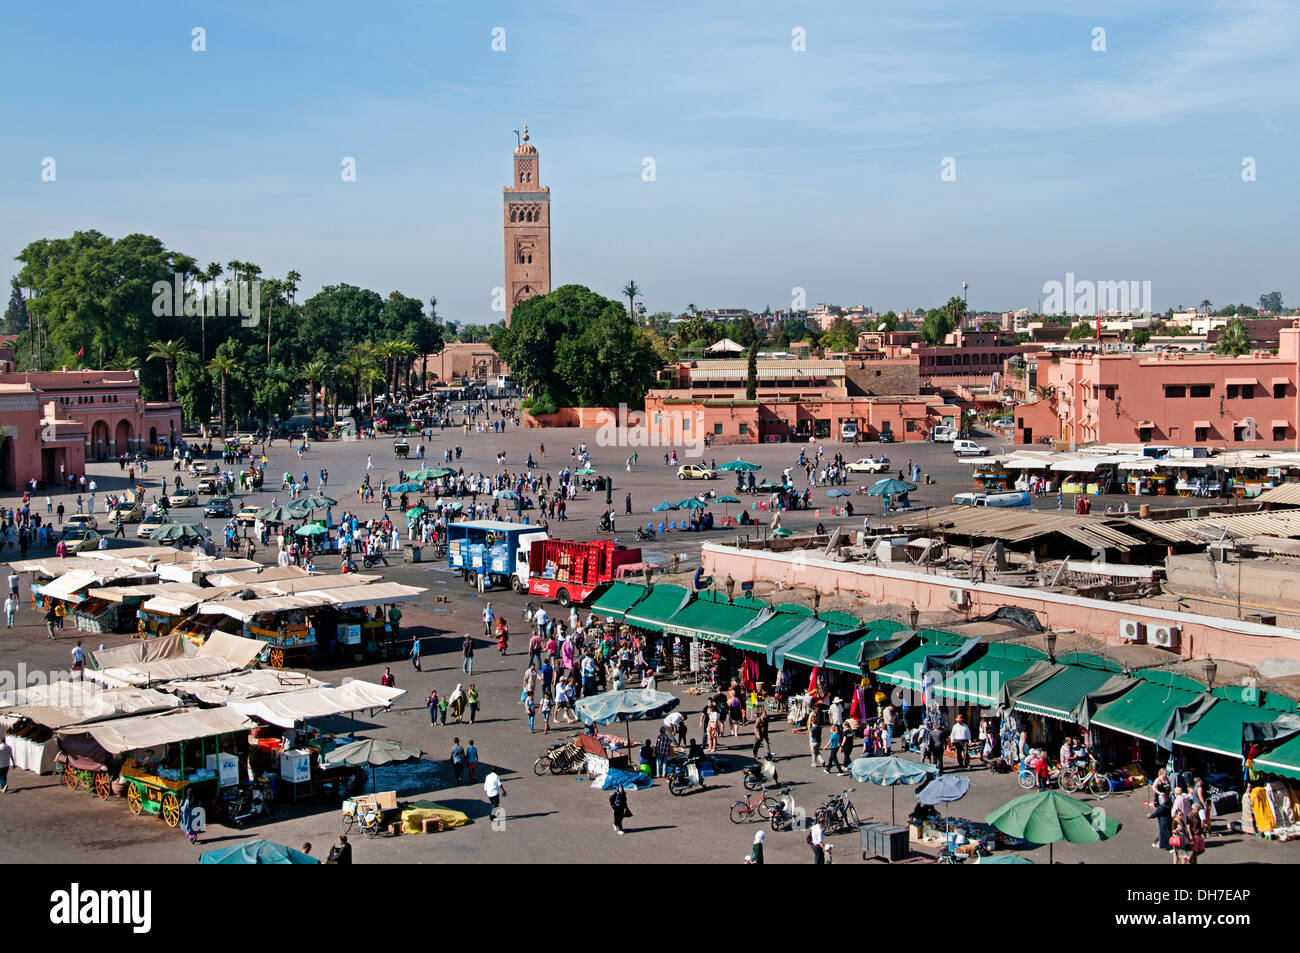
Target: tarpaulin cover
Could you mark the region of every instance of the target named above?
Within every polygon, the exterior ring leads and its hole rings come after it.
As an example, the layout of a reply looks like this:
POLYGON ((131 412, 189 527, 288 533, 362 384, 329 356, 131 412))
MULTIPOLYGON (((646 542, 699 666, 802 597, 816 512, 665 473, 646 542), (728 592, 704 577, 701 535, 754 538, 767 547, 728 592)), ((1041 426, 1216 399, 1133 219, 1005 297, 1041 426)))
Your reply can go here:
POLYGON ((321 863, 319 859, 286 846, 260 839, 247 841, 232 846, 206 851, 200 855, 200 864, 227 864, 308 865, 321 863))
MULTIPOLYGON (((197 678, 207 678, 247 668, 265 648, 265 642, 215 631, 193 656, 185 657, 180 635, 174 633, 155 640, 142 640, 121 648, 132 649, 153 642, 175 642, 176 646, 166 651, 175 652, 145 662, 133 663, 124 661, 119 664, 100 665, 98 671, 87 671, 87 676, 108 685, 121 686, 197 678)), ((121 650, 111 650, 105 653, 95 653, 93 657, 97 664, 103 658, 121 650)))
MULTIPOLYGON (((96 693, 86 693, 79 702, 61 705, 16 707, 4 709, 0 714, 7 718, 25 717, 36 723, 52 729, 56 729, 134 715, 165 711, 182 706, 181 699, 150 689, 125 688, 121 689, 100 690, 96 693)), ((80 683, 98 688, 94 683, 80 683)))
POLYGON ((244 714, 281 727, 290 728, 301 721, 365 709, 379 709, 389 707, 395 699, 405 694, 405 690, 359 681, 352 681, 337 687, 320 687, 263 696, 246 700, 233 700, 228 703, 230 707, 244 714))
POLYGON ((655 717, 677 706, 678 699, 669 693, 644 689, 626 689, 618 691, 607 692, 584 698, 577 702, 575 708, 577 714, 584 723, 606 725, 614 722, 647 717, 655 717))
POLYGON ((628 789, 648 788, 652 786, 652 779, 642 772, 617 769, 612 769, 606 773, 597 777, 591 785, 593 789, 604 790, 613 790, 621 786, 628 789))
POLYGON ((1064 666, 1054 664, 1047 660, 1038 660, 1022 673, 1003 680, 1000 685, 996 698, 995 704, 1005 707, 1009 707, 1022 695, 1052 678, 1065 670, 1064 666))
POLYGON ((923 677, 936 670, 950 671, 960 666, 975 649, 981 644, 981 640, 975 636, 965 640, 961 646, 954 650, 945 653, 928 655, 922 660, 921 670, 923 677))
POLYGON ((253 669, 207 679, 186 680, 164 683, 156 686, 159 691, 175 693, 208 705, 223 704, 233 700, 242 700, 259 696, 299 691, 307 688, 328 687, 326 683, 300 672, 270 669, 253 669))
POLYGON ((198 613, 202 615, 224 615, 247 623, 259 615, 318 608, 332 604, 326 594, 303 593, 294 595, 272 596, 246 600, 230 599, 207 602, 198 606, 198 613))
POLYGON ((1285 714, 1273 721, 1267 722, 1256 719, 1242 724, 1242 747, 1243 753, 1251 744, 1274 742, 1280 743, 1300 734, 1300 715, 1292 714, 1285 714))
POLYGON ((743 632, 739 632, 732 637, 732 645, 740 649, 767 654, 769 647, 803 622, 808 616, 776 611, 764 621, 757 620, 743 632))
POLYGON ((470 819, 467 814, 451 809, 440 803, 426 800, 406 801, 406 808, 424 812, 431 816, 438 816, 443 822, 444 830, 464 826, 470 824, 470 819))
POLYGON ((1006 621, 1035 633, 1043 632, 1044 628, 1033 611, 1024 608, 1011 606, 1003 606, 988 614, 971 620, 980 622, 991 621, 1006 621))
POLYGON ((784 667, 786 652, 818 634, 827 627, 825 623, 814 617, 803 618, 800 623, 768 646, 766 652, 768 663, 779 669, 784 667))
POLYGON ((65 742, 78 737, 89 737, 108 754, 121 754, 129 751, 245 730, 254 726, 253 722, 228 706, 208 709, 185 708, 168 713, 127 718, 66 730, 60 733, 61 745, 66 752, 69 748, 65 742))
POLYGON ((775 612, 769 606, 758 610, 753 617, 744 626, 731 634, 731 645, 739 647, 748 647, 748 643, 742 645, 740 641, 775 617, 775 612))
POLYGON ((427 589, 394 583, 380 583, 331 589, 304 594, 314 598, 318 596, 325 599, 327 603, 343 609, 415 601, 427 589))
POLYGON ((91 659, 96 669, 103 669, 136 663, 147 663, 167 659, 180 658, 185 656, 184 642, 180 634, 169 634, 157 638, 140 640, 136 640, 116 648, 91 652, 91 659))
POLYGON ((1176 739, 1190 730, 1221 701, 1207 693, 1175 708, 1170 714, 1168 721, 1156 739, 1157 746, 1165 750, 1172 750, 1172 745, 1176 739))
POLYGON ((865 673, 869 670, 871 662, 879 658, 884 658, 913 644, 917 637, 914 631, 904 629, 895 631, 892 638, 874 640, 866 637, 856 645, 855 669, 850 669, 843 664, 846 660, 842 657, 849 649, 836 653, 826 660, 828 667, 865 673))
POLYGON ((694 597, 690 590, 675 585, 661 584, 652 587, 651 592, 624 614, 625 621, 641 627, 659 631, 694 597))

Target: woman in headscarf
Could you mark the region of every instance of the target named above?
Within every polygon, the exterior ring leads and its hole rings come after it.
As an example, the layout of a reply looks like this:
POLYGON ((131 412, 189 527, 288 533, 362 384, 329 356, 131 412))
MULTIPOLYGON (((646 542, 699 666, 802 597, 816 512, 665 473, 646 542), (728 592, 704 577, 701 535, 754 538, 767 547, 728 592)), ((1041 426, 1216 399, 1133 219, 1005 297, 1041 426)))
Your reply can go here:
POLYGON ((179 825, 191 843, 196 845, 198 836, 193 825, 193 809, 192 796, 189 788, 187 788, 180 805, 180 814, 179 825))
POLYGON ((764 864, 764 849, 765 831, 759 830, 755 834, 751 851, 749 855, 745 858, 745 863, 750 864, 764 864))
POLYGON ((466 703, 466 697, 464 693, 462 683, 457 683, 456 687, 452 694, 448 700, 448 706, 449 712, 455 719, 457 723, 461 722, 466 703))

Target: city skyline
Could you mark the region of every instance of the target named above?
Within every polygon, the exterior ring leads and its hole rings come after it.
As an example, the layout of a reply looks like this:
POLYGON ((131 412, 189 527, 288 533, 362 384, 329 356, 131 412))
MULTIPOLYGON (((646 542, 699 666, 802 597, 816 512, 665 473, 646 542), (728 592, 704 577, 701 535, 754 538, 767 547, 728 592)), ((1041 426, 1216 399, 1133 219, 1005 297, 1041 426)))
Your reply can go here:
POLYGON ((201 261, 255 260, 266 276, 302 272, 301 301, 326 284, 345 283, 439 300, 439 313, 465 324, 502 320, 493 296, 502 283, 499 190, 509 182, 514 132, 528 122, 557 198, 552 285, 580 282, 615 300, 627 279, 638 282, 649 312, 705 307, 788 308, 800 288, 806 303, 870 304, 883 311, 940 305, 967 281, 972 311, 1037 309, 1045 284, 1071 273, 1095 281, 1151 281, 1153 309, 1254 301, 1267 290, 1300 299, 1291 275, 1296 243, 1286 217, 1300 195, 1285 166, 1295 138, 1284 119, 1297 103, 1296 65, 1284 56, 1300 33, 1300 14, 1282 4, 1100 5, 1074 16, 1009 1, 976 13, 941 2, 912 17, 860 11, 845 3, 814 12, 760 4, 741 23, 686 13, 513 7, 441 13, 400 9, 376 23, 356 22, 352 7, 325 3, 310 23, 289 12, 228 5, 183 13, 158 5, 129 25, 87 5, 72 28, 55 31, 36 11, 13 10, 11 35, 24 37, 4 55, 12 93, 1 114, 19 144, 0 155, 0 201, 8 263, 30 241, 93 228, 115 237, 142 231, 201 261), (54 159, 55 181, 42 181, 45 159, 54 159), (355 160, 355 182, 340 176, 347 159, 355 160))

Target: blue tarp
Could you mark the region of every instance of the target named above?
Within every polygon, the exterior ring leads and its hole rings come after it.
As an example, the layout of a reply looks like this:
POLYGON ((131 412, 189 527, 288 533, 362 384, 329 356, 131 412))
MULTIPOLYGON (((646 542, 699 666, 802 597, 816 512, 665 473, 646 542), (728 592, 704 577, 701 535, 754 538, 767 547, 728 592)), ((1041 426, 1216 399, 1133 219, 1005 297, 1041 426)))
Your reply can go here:
POLYGON ((637 789, 650 787, 653 783, 649 776, 639 771, 634 772, 617 769, 612 769, 599 779, 593 787, 599 786, 600 790, 613 790, 621 785, 625 788, 637 789))

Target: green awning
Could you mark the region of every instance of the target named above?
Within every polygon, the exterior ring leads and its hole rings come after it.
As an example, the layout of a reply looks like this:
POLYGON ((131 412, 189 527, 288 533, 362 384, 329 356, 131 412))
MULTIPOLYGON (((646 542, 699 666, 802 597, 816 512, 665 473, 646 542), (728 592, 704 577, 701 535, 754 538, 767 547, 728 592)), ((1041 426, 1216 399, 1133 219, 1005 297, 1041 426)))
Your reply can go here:
POLYGON ((646 595, 649 590, 645 586, 628 584, 623 582, 614 582, 591 603, 591 611, 596 614, 622 620, 627 610, 646 595))
POLYGON ((1188 730, 1173 740, 1176 745, 1198 749, 1240 760, 1242 756, 1242 725, 1247 722, 1275 722, 1282 713, 1221 698, 1188 730))
POLYGON ((664 634, 677 635, 688 635, 729 644, 732 635, 756 618, 757 610, 720 602, 696 599, 671 618, 663 628, 664 634))
POLYGON ((688 590, 679 586, 662 584, 652 586, 650 593, 625 613, 624 618, 626 622, 661 633, 689 595, 688 590))
POLYGON ((807 617, 795 613, 777 612, 770 620, 742 635, 734 639, 732 643, 734 647, 749 651, 764 653, 778 639, 805 621, 807 617))
POLYGON ((1032 660, 1003 658, 987 653, 961 669, 953 672, 933 691, 936 697, 949 699, 958 703, 965 703, 989 707, 996 705, 1004 682, 1022 675, 1033 664, 1032 660))
POLYGON ((1192 703, 1201 693, 1185 688, 1142 680, 1122 696, 1099 709, 1091 720, 1091 724, 1143 739, 1154 743, 1169 720, 1175 708, 1192 703))
MULTIPOLYGON (((1300 736, 1295 736, 1265 754, 1260 755, 1253 760, 1254 769, 1259 772, 1276 774, 1289 778, 1300 780, 1300 736)), ((1263 714, 1263 710, 1257 709, 1258 713, 1263 714)))
POLYGON ((864 623, 865 627, 884 636, 897 632, 905 630, 909 627, 906 624, 892 620, 884 619, 874 619, 864 623))
POLYGON ((833 629, 857 629, 863 626, 864 622, 855 616, 845 613, 836 611, 820 612, 816 617, 825 623, 833 629))
POLYGON ((920 691, 924 688, 921 677, 924 660, 930 656, 950 653, 954 650, 952 645, 933 642, 925 642, 911 652, 894 661, 881 666, 875 673, 878 680, 906 688, 920 691))
POLYGON ((792 661, 819 668, 826 660, 822 654, 826 648, 828 629, 823 625, 816 631, 786 651, 785 658, 787 662, 792 661))
POLYGON ((1013 708, 1062 720, 1071 721, 1071 713, 1085 695, 1098 690, 1118 669, 1097 668, 1081 666, 1067 666, 1064 670, 1016 698, 1013 708))
POLYGON ((827 656, 825 663, 827 668, 848 672, 855 675, 861 675, 859 664, 864 643, 873 643, 873 650, 868 659, 880 658, 900 648, 913 637, 903 630, 884 629, 880 627, 827 656), (905 633, 900 637, 899 632, 905 633))

